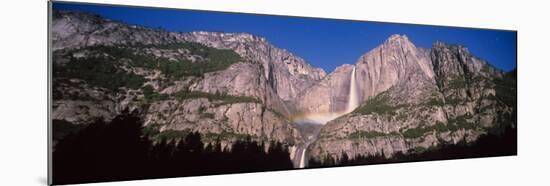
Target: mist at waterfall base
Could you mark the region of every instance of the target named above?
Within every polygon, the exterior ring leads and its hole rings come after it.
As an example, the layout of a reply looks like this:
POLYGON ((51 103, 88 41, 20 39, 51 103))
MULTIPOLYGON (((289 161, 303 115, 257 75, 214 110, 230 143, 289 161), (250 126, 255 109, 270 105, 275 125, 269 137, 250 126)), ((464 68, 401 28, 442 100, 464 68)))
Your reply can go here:
POLYGON ((333 112, 328 111, 326 112, 319 112, 303 114, 293 117, 293 122, 300 124, 301 123, 309 123, 318 124, 322 125, 328 122, 341 116, 349 113, 355 110, 359 106, 359 102, 357 93, 356 78, 356 70, 354 66, 350 76, 350 82, 348 99, 345 111, 333 112))
POLYGON ((355 66, 354 66, 350 76, 350 82, 348 99, 345 111, 335 112, 321 112, 304 114, 298 117, 294 117, 293 121, 298 127, 302 132, 302 136, 305 141, 303 146, 299 147, 296 154, 294 159, 300 161, 293 163, 299 168, 305 168, 307 160, 306 155, 308 146, 314 141, 315 141, 320 131, 322 125, 341 116, 352 112, 359 106, 359 102, 357 93, 356 78, 356 70, 355 66))

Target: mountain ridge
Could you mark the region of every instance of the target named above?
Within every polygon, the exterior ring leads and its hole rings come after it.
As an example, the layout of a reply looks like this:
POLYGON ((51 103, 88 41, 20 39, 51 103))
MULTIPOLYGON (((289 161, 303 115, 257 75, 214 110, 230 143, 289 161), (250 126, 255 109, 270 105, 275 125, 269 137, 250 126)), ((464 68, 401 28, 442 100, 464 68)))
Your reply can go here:
POLYGON ((509 119, 513 116, 513 108, 503 105, 501 100, 493 98, 497 95, 498 84, 494 82, 502 78, 503 73, 486 62, 475 57, 461 46, 436 43, 427 56, 427 51, 417 49, 404 37, 392 36, 380 46, 368 52, 358 60, 359 80, 366 82, 358 85, 362 91, 364 101, 361 106, 352 113, 327 123, 320 132, 319 139, 308 148, 311 157, 316 158, 329 156, 337 160, 345 153, 349 157, 364 156, 377 156, 381 154, 389 158, 396 153, 409 153, 418 149, 429 149, 445 143, 458 143, 462 138, 467 142, 472 142, 492 128, 502 125, 515 125, 515 121, 509 119), (395 43, 399 43, 397 49, 395 43))
POLYGON ((406 152, 420 148, 428 149, 443 143, 456 143, 462 138, 470 142, 513 115, 514 109, 500 100, 498 80, 506 75, 488 63, 474 56, 465 47, 437 42, 430 49, 418 48, 404 35, 394 34, 378 46, 360 56, 355 64, 343 64, 327 75, 323 69, 314 67, 298 56, 284 49, 278 48, 268 42, 266 38, 245 33, 229 33, 200 31, 183 33, 179 32, 169 32, 112 21, 87 13, 54 11, 54 19, 52 23, 52 36, 54 52, 54 85, 53 118, 79 124, 89 123, 98 118, 108 120, 124 109, 141 111, 145 126, 153 126, 161 132, 194 131, 210 136, 208 143, 213 143, 217 139, 226 146, 242 135, 249 135, 259 141, 275 140, 289 146, 292 160, 302 159, 299 150, 307 157, 316 159, 329 156, 338 159, 344 153, 350 156, 383 154, 388 157, 398 152, 406 152), (298 115, 342 113, 348 107, 351 78, 355 78, 358 91, 358 108, 329 122, 318 130, 308 126, 298 127, 294 120, 298 115), (99 82, 71 72, 70 66, 102 61, 102 67, 116 71, 123 87, 106 88, 99 82), (310 146, 311 131, 320 132, 310 146), (188 65, 199 70, 188 69, 188 65))

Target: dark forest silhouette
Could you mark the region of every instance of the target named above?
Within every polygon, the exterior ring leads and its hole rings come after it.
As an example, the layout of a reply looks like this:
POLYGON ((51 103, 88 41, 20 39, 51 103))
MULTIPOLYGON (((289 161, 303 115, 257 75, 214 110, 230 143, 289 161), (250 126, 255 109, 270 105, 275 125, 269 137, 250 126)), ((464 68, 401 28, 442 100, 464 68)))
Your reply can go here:
POLYGON ((63 184, 143 179, 231 173, 277 170, 287 170, 293 168, 288 149, 278 142, 271 142, 266 153, 264 143, 258 143, 248 138, 237 141, 232 145, 231 150, 223 149, 220 143, 208 144, 203 144, 200 133, 190 133, 185 138, 178 140, 168 140, 163 139, 157 142, 152 141, 142 133, 142 122, 139 117, 131 114, 126 114, 115 117, 109 124, 99 120, 74 133, 68 135, 58 142, 53 153, 53 184, 63 184))
MULTIPOLYGON (((288 149, 278 142, 271 142, 267 151, 263 143, 254 142, 250 137, 234 142, 230 149, 223 149, 219 142, 204 144, 199 133, 195 132, 189 133, 185 138, 170 140, 163 138, 155 142, 143 134, 142 120, 134 114, 124 114, 116 117, 109 124, 100 120, 79 129, 65 136, 57 142, 53 154, 53 184, 85 183, 95 182, 192 176, 277 170, 288 170, 293 168, 288 149)), ((406 162, 468 158, 514 155, 517 153, 517 129, 509 126, 495 132, 480 136, 474 143, 443 144, 435 148, 426 149, 422 152, 397 153, 390 158, 385 158, 384 154, 350 157, 343 152, 340 159, 335 159, 330 156, 324 157, 322 161, 312 158, 308 162, 309 168, 406 162)))
POLYGON ((425 150, 421 152, 414 152, 414 150, 406 154, 400 152, 395 154, 390 158, 386 158, 384 154, 380 154, 369 156, 364 156, 360 155, 355 157, 350 157, 344 153, 341 154, 340 159, 336 159, 328 155, 321 160, 312 158, 308 162, 308 166, 313 168, 337 166, 362 165, 392 163, 437 160, 443 160, 469 158, 489 157, 498 156, 517 155, 517 129, 510 126, 508 126, 497 132, 480 136, 474 143, 467 143, 463 140, 456 144, 443 144, 436 147, 425 150))
MULTIPOLYGON (((153 141, 143 133, 143 128, 141 118, 134 114, 123 114, 116 117, 109 123, 99 120, 84 127, 72 128, 68 129, 63 123, 53 129, 69 131, 57 136, 63 139, 57 140, 53 154, 53 184, 66 184, 160 178, 264 171, 293 169, 288 150, 283 144, 276 142, 271 142, 267 151, 263 143, 259 143, 248 137, 244 139, 235 141, 230 148, 222 148, 220 141, 204 144, 199 133, 193 131, 183 138, 169 140, 162 138, 158 141, 153 141)), ((474 143, 466 143, 462 141, 457 144, 444 144, 418 152, 398 153, 389 158, 385 158, 384 154, 350 157, 343 152, 340 159, 335 159, 330 156, 324 156, 322 160, 311 158, 308 163, 308 168, 375 164, 452 159, 515 155, 517 151, 517 128, 507 125, 481 136, 474 143)))

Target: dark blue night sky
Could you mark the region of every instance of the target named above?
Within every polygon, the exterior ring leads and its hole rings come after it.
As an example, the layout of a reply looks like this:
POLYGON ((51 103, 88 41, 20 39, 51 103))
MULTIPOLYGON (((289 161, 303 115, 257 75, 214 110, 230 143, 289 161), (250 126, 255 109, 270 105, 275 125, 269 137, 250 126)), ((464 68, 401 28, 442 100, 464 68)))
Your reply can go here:
POLYGON ((53 10, 76 10, 98 14, 106 18, 123 22, 155 28, 160 27, 169 31, 187 32, 194 31, 245 32, 264 37, 275 46, 286 49, 301 57, 314 66, 322 68, 329 72, 333 71, 335 67, 345 63, 354 64, 361 55, 377 46, 393 34, 405 34, 417 47, 430 48, 435 41, 464 45, 475 55, 485 60, 504 71, 510 71, 516 67, 516 32, 481 29, 457 28, 434 26, 351 21, 289 17, 261 15, 226 13, 167 9, 77 4, 54 3, 53 10))

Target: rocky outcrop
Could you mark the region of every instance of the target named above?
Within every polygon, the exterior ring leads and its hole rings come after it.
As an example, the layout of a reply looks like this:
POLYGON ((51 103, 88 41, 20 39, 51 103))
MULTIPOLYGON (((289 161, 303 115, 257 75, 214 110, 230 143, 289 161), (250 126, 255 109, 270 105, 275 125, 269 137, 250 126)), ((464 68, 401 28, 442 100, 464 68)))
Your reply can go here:
POLYGON ((197 91, 211 93, 225 93, 231 95, 248 96, 258 98, 264 103, 266 107, 286 117, 289 117, 290 112, 285 103, 283 102, 269 85, 267 79, 262 72, 259 66, 249 63, 238 63, 231 66, 226 70, 215 72, 205 74, 202 80, 194 84, 190 85, 189 89, 193 91, 197 91))
POLYGON ((185 40, 204 44, 216 48, 223 48, 232 49, 246 59, 258 64, 262 65, 263 70, 269 84, 278 96, 285 101, 289 101, 293 99, 299 94, 317 81, 323 78, 326 74, 323 69, 313 67, 307 63, 301 58, 294 55, 286 50, 275 47, 269 43, 265 38, 255 36, 245 33, 227 33, 205 32, 192 32, 183 34, 185 40))
POLYGON ((422 49, 418 49, 406 36, 397 35, 393 35, 379 46, 360 57, 356 64, 358 84, 361 100, 365 101, 369 98, 387 90, 392 87, 402 87, 411 90, 418 86, 416 83, 425 83, 429 85, 433 82, 432 78, 434 75, 430 59, 422 49))
MULTIPOLYGON (((54 50, 77 48, 89 46, 102 45, 132 45, 155 44, 165 44, 187 42, 194 42, 203 44, 214 48, 223 49, 229 49, 233 50, 242 57, 245 61, 260 64, 268 83, 279 98, 285 101, 290 101, 303 91, 325 76, 326 74, 322 69, 313 67, 300 58, 286 50, 278 48, 272 45, 264 38, 245 33, 192 32, 188 33, 167 32, 165 31, 126 24, 105 19, 95 15, 84 13, 68 11, 55 11, 52 23, 52 42, 54 50)), ((160 53, 155 53, 155 55, 160 55, 160 53)))
POLYGON ((130 26, 126 24, 105 19, 97 15, 73 11, 54 11, 51 29, 52 37, 52 49, 57 50, 67 48, 74 48, 97 45, 107 45, 122 44, 126 45, 137 44, 150 44, 173 43, 183 41, 181 35, 176 33, 165 32, 158 30, 143 27, 135 25, 130 26))
POLYGON ((144 83, 133 87, 121 87, 113 90, 75 77, 68 78, 59 73, 54 74, 53 119, 68 121, 75 124, 86 124, 98 119, 109 120, 124 110, 136 110, 142 113, 146 126, 159 124, 161 131, 198 131, 206 135, 221 137, 223 144, 248 135, 259 141, 279 141, 291 147, 303 143, 300 134, 288 118, 294 106, 284 103, 326 75, 323 70, 312 67, 302 59, 285 50, 274 47, 263 38, 243 33, 225 33, 203 32, 181 33, 171 32, 130 25, 105 19, 95 15, 76 12, 54 12, 52 24, 52 41, 54 52, 54 71, 64 72, 70 62, 101 59, 113 63, 105 66, 119 72, 122 78, 137 77, 143 78, 144 83), (193 53, 193 49, 177 45, 190 42, 202 44, 212 48, 222 50, 229 49, 241 56, 240 60, 224 69, 205 73, 198 76, 185 76, 176 78, 156 66, 144 66, 142 58, 171 62, 203 63, 209 59, 198 52, 193 53), (112 46, 106 48, 94 46, 112 46), (131 57, 139 54, 137 58, 131 57))
MULTIPOLYGON (((430 58, 426 50, 417 48, 410 42, 406 36, 393 35, 381 45, 360 57, 356 65, 356 75, 360 103, 393 87, 406 89, 410 90, 414 89, 421 90, 423 86, 432 87, 435 83, 433 78, 434 74, 430 58), (419 84, 427 84, 420 87, 419 84)), ((343 110, 346 106, 349 94, 349 79, 353 65, 342 65, 324 79, 304 92, 297 100, 298 104, 298 108, 309 111, 319 108, 323 111, 330 111, 335 112, 343 110), (319 99, 324 95, 330 95, 328 99, 319 99)), ((403 95, 411 92, 402 91, 403 95)))
POLYGON ((316 83, 298 95, 295 100, 297 111, 305 113, 328 113, 341 112, 345 110, 347 105, 349 95, 350 79, 353 68, 353 65, 344 64, 338 67, 335 70, 320 81, 316 83))
POLYGON ((461 46, 436 43, 432 49, 423 49, 417 48, 405 36, 393 35, 381 45, 360 57, 356 65, 357 71, 357 81, 363 103, 358 109, 351 113, 329 122, 323 127, 316 142, 308 147, 309 156, 320 160, 328 154, 338 159, 342 153, 346 153, 350 158, 360 155, 383 155, 390 157, 397 152, 409 153, 419 149, 428 149, 442 143, 456 143, 463 140, 467 142, 475 141, 479 135, 486 133, 487 129, 497 125, 502 112, 509 113, 511 109, 494 97, 495 91, 494 79, 502 77, 502 73, 487 63, 473 56, 468 50, 461 46))
POLYGON ((496 95, 494 79, 499 79, 503 76, 502 72, 496 69, 484 61, 473 56, 465 47, 457 45, 448 45, 441 43, 436 43, 432 49, 431 56, 439 89, 448 104, 443 107, 450 118, 453 118, 465 115, 471 116, 472 121, 485 127, 491 127, 498 119, 498 114, 499 110, 509 112, 508 108, 496 99, 496 95))
POLYGON ((241 136, 248 135, 254 139, 259 141, 272 140, 292 145, 301 143, 300 133, 290 123, 287 119, 273 112, 260 103, 247 102, 241 103, 233 103, 227 104, 222 101, 211 101, 206 98, 184 100, 180 102, 176 100, 166 100, 153 103, 149 108, 145 117, 146 123, 151 124, 161 124, 161 131, 170 130, 183 131, 187 130, 200 132, 200 133, 215 137, 204 139, 210 142, 215 140, 228 141, 239 139, 241 136))

